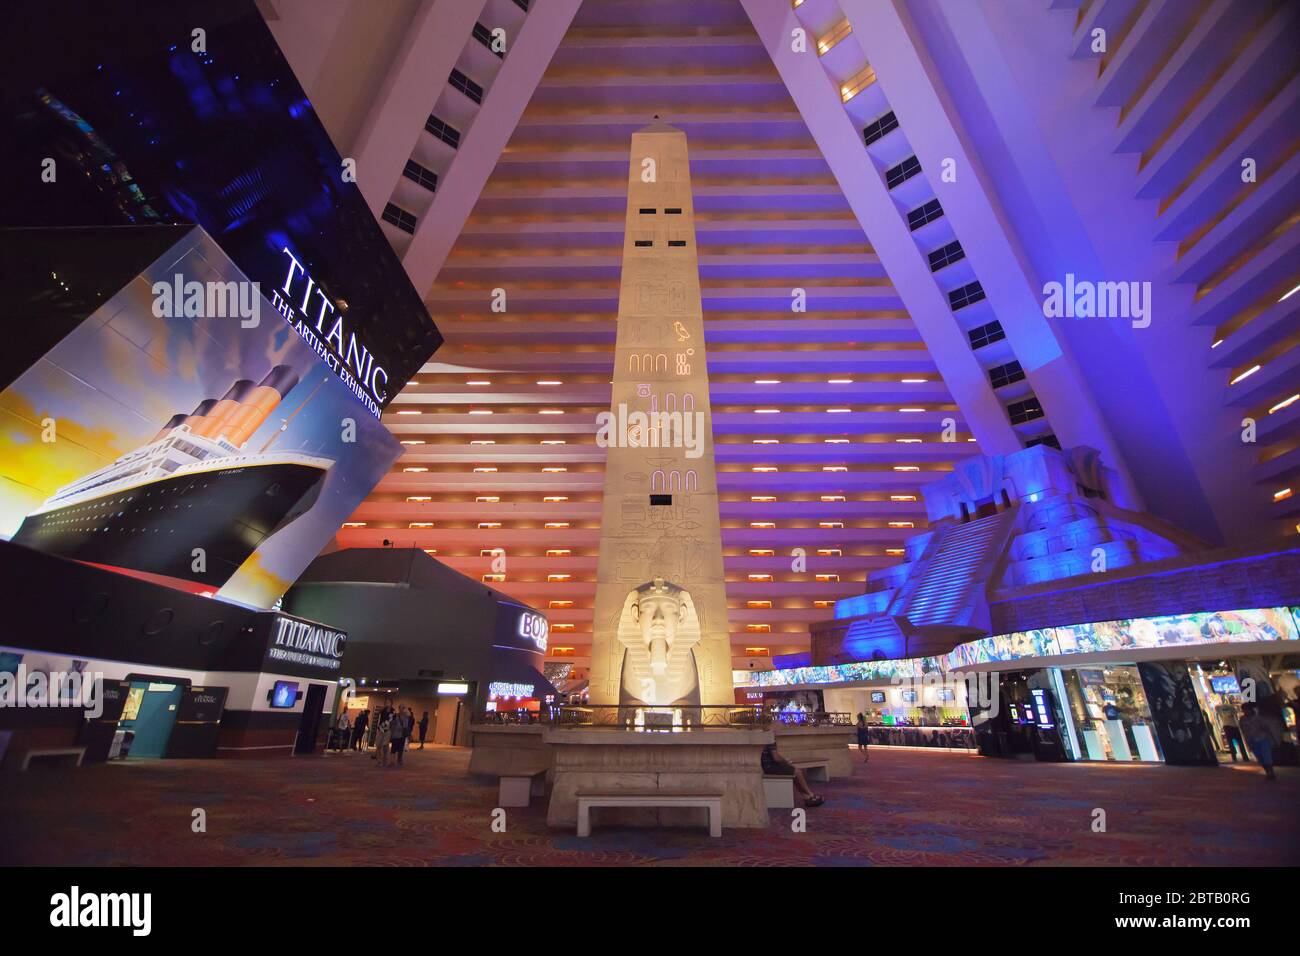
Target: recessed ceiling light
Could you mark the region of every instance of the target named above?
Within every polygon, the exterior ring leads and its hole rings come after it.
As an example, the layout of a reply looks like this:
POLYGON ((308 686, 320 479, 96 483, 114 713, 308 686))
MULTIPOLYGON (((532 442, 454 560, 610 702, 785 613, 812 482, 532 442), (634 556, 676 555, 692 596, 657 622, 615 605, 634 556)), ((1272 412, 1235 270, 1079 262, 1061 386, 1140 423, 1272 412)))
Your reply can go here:
POLYGON ((1229 385, 1234 385, 1260 370, 1261 365, 1257 364, 1238 375, 1230 381, 1229 385))
POLYGON ((1272 414, 1283 409, 1300 400, 1300 392, 1287 398, 1270 408, 1268 413, 1272 414))

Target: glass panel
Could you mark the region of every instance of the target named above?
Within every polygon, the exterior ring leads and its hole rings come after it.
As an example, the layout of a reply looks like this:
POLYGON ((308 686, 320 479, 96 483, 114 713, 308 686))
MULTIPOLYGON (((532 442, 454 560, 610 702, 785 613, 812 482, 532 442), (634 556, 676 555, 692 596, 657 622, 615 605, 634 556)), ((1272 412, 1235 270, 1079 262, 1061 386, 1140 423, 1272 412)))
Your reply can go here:
POLYGON ((1073 721, 1080 746, 1082 760, 1159 761, 1163 759, 1150 717, 1149 707, 1136 665, 1119 664, 1087 668, 1061 670, 1067 694, 1069 715, 1073 721))

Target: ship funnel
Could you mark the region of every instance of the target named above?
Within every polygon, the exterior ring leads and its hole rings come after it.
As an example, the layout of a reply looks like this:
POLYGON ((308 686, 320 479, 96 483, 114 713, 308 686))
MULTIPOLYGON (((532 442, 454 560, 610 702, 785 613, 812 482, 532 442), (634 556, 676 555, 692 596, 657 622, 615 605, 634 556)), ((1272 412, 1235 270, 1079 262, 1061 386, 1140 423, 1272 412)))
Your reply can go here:
POLYGON ((151 443, 159 440, 165 436, 171 431, 186 421, 188 416, 182 413, 179 413, 172 416, 159 432, 154 435, 148 442, 151 443))
POLYGON ((300 381, 298 373, 289 366, 280 365, 273 368, 262 381, 247 394, 229 416, 221 430, 229 442, 236 446, 242 446, 256 431, 280 402, 300 381))
POLYGON ((229 419, 255 386, 251 380, 238 380, 215 405, 202 421, 191 426, 191 430, 197 435, 209 438, 215 438, 229 419))
POLYGON ((197 405, 193 412, 189 416, 185 416, 182 423, 189 425, 192 429, 197 427, 209 413, 216 404, 216 399, 205 399, 197 405))

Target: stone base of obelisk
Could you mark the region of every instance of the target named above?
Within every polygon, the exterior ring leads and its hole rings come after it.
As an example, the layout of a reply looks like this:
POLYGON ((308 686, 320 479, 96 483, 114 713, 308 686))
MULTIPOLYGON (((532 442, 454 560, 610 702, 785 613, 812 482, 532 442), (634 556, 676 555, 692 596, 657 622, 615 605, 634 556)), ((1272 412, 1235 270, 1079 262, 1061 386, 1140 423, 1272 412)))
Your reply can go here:
MULTIPOLYGON (((546 730, 544 738, 552 757, 553 784, 546 823, 551 827, 574 828, 577 822, 577 792, 668 791, 722 794, 722 827, 767 827, 769 820, 762 782, 759 754, 774 738, 769 730, 717 729, 680 733, 650 733, 598 727, 546 730)), ((593 822, 598 826, 704 826, 706 810, 695 808, 645 808, 597 808, 593 822)))
POLYGON ((772 726, 778 753, 786 760, 797 765, 804 762, 827 761, 828 776, 833 779, 852 776, 854 751, 850 747, 856 747, 856 729, 852 726, 810 726, 786 724, 774 721, 772 726))

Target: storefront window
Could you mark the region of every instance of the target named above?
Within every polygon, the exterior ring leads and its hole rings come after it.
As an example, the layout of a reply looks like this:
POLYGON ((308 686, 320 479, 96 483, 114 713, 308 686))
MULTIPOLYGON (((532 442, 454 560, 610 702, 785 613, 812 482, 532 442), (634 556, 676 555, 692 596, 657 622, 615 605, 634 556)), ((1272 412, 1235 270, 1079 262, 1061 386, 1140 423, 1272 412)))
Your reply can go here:
POLYGON ((1138 670, 1135 665, 1120 664, 1086 668, 1060 669, 1069 704, 1068 708, 1080 746, 1082 760, 1143 761, 1159 762, 1163 759, 1151 722, 1149 707, 1138 670))

